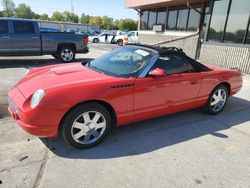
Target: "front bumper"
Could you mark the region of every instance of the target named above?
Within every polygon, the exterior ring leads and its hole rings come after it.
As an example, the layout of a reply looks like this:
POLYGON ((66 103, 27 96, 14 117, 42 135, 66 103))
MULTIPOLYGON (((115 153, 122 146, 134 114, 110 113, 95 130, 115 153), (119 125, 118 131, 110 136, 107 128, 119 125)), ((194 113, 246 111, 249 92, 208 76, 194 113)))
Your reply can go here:
POLYGON ((41 127, 34 125, 30 125, 23 122, 18 114, 9 106, 8 109, 9 112, 13 118, 17 123, 20 127, 28 133, 35 136, 42 137, 56 137, 57 135, 57 129, 52 127, 41 127))
POLYGON ((19 91, 16 87, 9 91, 8 102, 9 103, 8 110, 10 114, 20 127, 30 134, 40 137, 56 137, 58 133, 58 126, 55 126, 47 125, 40 121, 36 121, 37 117, 36 119, 37 114, 41 114, 42 113, 37 113, 31 110, 32 111, 27 111, 23 110, 24 102, 25 104, 26 99, 19 91))

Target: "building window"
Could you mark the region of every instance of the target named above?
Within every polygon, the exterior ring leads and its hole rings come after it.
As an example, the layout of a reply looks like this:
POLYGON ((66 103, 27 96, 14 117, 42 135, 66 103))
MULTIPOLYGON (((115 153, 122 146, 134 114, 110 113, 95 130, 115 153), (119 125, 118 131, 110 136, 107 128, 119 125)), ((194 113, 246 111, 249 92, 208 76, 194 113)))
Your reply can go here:
POLYGON ((149 11, 148 27, 149 30, 152 30, 153 29, 153 25, 157 24, 156 23, 156 21, 157 11, 149 11))
POLYGON ((177 25, 177 30, 182 31, 186 31, 187 23, 188 16, 189 10, 190 9, 180 9, 179 11, 177 25))
POLYGON ((140 18, 140 29, 142 30, 146 30, 147 28, 148 19, 148 15, 149 11, 142 11, 142 14, 140 18))
POLYGON ((214 2, 213 11, 211 19, 210 26, 208 34, 208 41, 216 41, 218 42, 222 40, 223 31, 225 26, 226 17, 229 3, 229 0, 223 0, 219 1, 216 1, 214 2))
POLYGON ((159 10, 157 16, 157 24, 161 25, 165 25, 166 15, 166 9, 164 10, 159 10))
POLYGON ((249 17, 250 1, 248 0, 237 0, 232 1, 230 10, 228 18, 226 30, 223 42, 228 43, 228 42, 233 43, 243 43, 245 33, 246 33, 247 26, 249 17))
POLYGON ((248 27, 248 32, 246 37, 245 44, 250 44, 250 26, 248 24, 249 29, 248 27))
POLYGON ((210 26, 207 39, 210 41, 229 43, 237 43, 241 44, 245 43, 247 44, 249 43, 249 39, 247 35, 247 25, 249 24, 250 2, 249 0, 224 0, 216 1, 218 0, 214 1, 214 2, 211 20, 210 22, 210 26))
MULTIPOLYGON (((190 9, 188 24, 187 29, 189 31, 196 31, 199 26, 200 14, 196 11, 192 9, 190 9)), ((195 8, 199 11, 201 11, 201 8, 195 8)))
MULTIPOLYGON (((200 14, 194 10, 186 7, 181 6, 179 7, 170 8, 168 12, 166 9, 152 10, 143 10, 140 19, 140 29, 143 30, 151 30, 153 29, 153 25, 163 25, 167 30, 190 31, 196 31, 199 25, 200 14)), ((197 4, 193 6, 199 10, 200 10, 201 4, 197 5, 197 4)))
POLYGON ((176 30, 176 26, 177 20, 178 10, 170 10, 168 14, 167 31, 168 30, 176 30))

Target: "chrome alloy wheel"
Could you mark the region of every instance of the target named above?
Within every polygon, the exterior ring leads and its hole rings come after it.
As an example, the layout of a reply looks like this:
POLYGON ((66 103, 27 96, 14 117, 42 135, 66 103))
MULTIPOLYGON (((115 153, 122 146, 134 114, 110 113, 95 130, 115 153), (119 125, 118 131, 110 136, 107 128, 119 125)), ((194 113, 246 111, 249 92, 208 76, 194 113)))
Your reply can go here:
POLYGON ((66 62, 72 61, 74 57, 74 54, 72 50, 70 49, 64 49, 61 53, 61 58, 66 62))
POLYGON ((210 103, 211 109, 215 112, 217 112, 221 110, 224 106, 226 102, 227 98, 227 94, 225 90, 223 89, 218 89, 213 95, 210 103))
POLYGON ((100 113, 96 111, 89 111, 87 112, 86 112, 77 117, 73 124, 71 128, 71 135, 73 139, 77 142, 81 144, 90 144, 96 142, 103 134, 106 128, 106 121, 104 116, 100 113))

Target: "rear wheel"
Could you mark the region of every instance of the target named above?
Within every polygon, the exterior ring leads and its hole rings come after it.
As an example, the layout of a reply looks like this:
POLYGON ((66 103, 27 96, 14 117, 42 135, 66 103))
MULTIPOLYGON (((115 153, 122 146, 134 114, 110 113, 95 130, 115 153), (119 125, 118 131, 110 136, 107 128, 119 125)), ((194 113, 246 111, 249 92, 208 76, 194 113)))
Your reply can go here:
POLYGON ((123 39, 122 41, 121 39, 117 41, 118 46, 123 46, 123 39))
POLYGON ((100 143, 107 134, 111 126, 111 117, 109 113, 106 108, 101 105, 97 103, 88 103, 77 106, 67 115, 62 124, 62 135, 65 141, 70 145, 76 148, 81 149, 92 147, 100 143))
POLYGON ((217 87, 212 91, 206 104, 204 107, 204 111, 209 114, 214 115, 215 115, 221 112, 224 108, 227 102, 228 96, 228 92, 229 92, 227 88, 223 85, 220 85, 217 87))
POLYGON ((66 62, 72 62, 74 60, 75 56, 75 50, 71 47, 62 47, 59 51, 58 55, 61 61, 66 62))

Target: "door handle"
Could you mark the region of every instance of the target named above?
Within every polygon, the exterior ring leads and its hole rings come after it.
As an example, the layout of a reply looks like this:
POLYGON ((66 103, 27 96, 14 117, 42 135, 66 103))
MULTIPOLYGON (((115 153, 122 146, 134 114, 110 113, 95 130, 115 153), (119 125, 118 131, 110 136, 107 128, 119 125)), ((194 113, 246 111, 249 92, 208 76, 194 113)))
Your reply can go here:
POLYGON ((2 39, 10 39, 10 37, 8 36, 3 36, 2 39))

